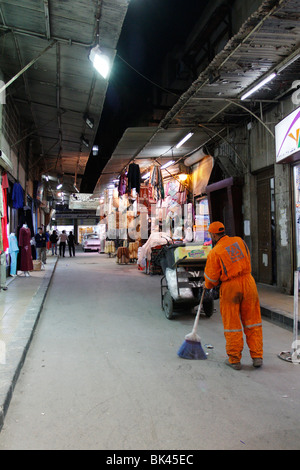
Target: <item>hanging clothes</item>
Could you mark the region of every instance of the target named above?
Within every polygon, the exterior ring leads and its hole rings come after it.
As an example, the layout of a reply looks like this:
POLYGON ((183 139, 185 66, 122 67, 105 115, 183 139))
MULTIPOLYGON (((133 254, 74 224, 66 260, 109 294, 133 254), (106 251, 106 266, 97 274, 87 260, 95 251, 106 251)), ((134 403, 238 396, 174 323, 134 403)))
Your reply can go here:
POLYGON ((19 209, 18 214, 19 221, 18 226, 18 230, 25 224, 28 226, 31 232, 31 237, 34 237, 35 234, 34 233, 33 223, 32 214, 31 208, 27 205, 19 209))
POLYGON ((2 235, 3 251, 5 251, 8 249, 9 245, 8 237, 7 232, 7 221, 8 223, 7 216, 7 189, 9 185, 7 175, 5 172, 2 176, 1 193, 2 191, 2 204, 1 223, 2 235))
POLYGON ((10 267, 10 275, 15 276, 17 272, 17 256, 19 252, 19 248, 17 240, 15 233, 11 233, 8 238, 9 242, 9 249, 8 249, 10 256, 11 260, 10 267))
POLYGON ((182 184, 180 183, 179 187, 178 196, 178 203, 182 205, 186 203, 187 199, 187 192, 186 187, 182 184))
POLYGON ((141 181, 140 170, 139 165, 134 163, 132 163, 129 165, 127 177, 128 179, 128 191, 129 195, 131 191, 134 187, 139 195, 141 181))
POLYGON ((23 207, 24 203, 24 192, 22 187, 20 183, 14 183, 12 191, 12 196, 13 208, 15 208, 19 209, 23 207))
POLYGON ((118 190, 119 196, 124 196, 122 195, 126 194, 127 186, 127 178, 125 173, 122 173, 120 177, 118 188, 118 190))
POLYGON ((152 168, 150 176, 150 182, 151 186, 153 189, 153 196, 154 200, 158 201, 164 199, 164 184, 161 170, 159 166, 155 165, 152 168))

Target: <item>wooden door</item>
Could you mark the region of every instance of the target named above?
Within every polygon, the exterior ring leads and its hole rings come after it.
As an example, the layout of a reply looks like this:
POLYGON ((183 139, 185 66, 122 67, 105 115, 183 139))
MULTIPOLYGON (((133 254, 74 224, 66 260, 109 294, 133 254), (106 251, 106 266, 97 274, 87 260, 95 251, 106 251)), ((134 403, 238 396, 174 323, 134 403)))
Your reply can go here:
POLYGON ((273 264, 272 241, 271 209, 271 181, 273 177, 273 171, 267 171, 257 175, 257 212, 258 234, 258 282, 269 284, 273 284, 273 264))

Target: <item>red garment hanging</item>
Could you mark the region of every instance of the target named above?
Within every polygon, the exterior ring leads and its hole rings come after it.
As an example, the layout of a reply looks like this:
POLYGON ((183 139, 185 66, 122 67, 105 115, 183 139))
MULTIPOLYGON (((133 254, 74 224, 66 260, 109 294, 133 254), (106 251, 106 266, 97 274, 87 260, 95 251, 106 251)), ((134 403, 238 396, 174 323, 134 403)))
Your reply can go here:
POLYGON ((3 215, 1 218, 2 240, 3 240, 3 250, 4 252, 9 248, 9 244, 7 232, 7 191, 8 183, 7 174, 5 173, 2 177, 2 184, 1 191, 2 189, 3 209, 3 215))

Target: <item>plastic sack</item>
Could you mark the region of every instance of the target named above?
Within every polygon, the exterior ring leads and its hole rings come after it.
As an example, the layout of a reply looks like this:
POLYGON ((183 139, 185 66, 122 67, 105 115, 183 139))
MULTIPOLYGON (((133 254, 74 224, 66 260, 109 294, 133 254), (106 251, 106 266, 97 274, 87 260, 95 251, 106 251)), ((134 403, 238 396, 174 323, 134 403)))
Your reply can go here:
MULTIPOLYGON (((191 288, 190 287, 184 288, 180 288, 179 291, 179 295, 178 292, 176 270, 173 270, 169 268, 166 268, 166 272, 165 274, 167 283, 171 296, 174 300, 183 299, 189 299, 193 298, 193 293, 191 288)), ((180 279, 180 271, 178 271, 178 281, 179 279, 181 283, 185 280, 188 282, 186 278, 184 278, 180 279)))

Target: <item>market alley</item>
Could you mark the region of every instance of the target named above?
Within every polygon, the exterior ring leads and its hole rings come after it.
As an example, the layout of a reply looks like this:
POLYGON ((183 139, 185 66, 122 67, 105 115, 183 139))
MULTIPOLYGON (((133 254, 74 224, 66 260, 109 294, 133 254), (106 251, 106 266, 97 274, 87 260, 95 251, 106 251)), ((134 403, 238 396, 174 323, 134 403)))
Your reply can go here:
POLYGON ((73 450, 78 449, 115 450, 170 449, 176 450, 195 449, 298 449, 300 440, 300 381, 299 366, 281 360, 276 356, 280 351, 291 348, 292 332, 263 320, 264 344, 264 367, 254 370, 246 345, 243 356, 241 371, 232 370, 224 364, 226 357, 222 323, 217 300, 212 318, 201 316, 199 327, 203 348, 208 354, 207 360, 190 361, 179 358, 176 352, 192 328, 194 317, 190 314, 180 314, 173 320, 166 319, 160 305, 160 275, 151 276, 139 272, 135 264, 119 265, 105 254, 84 253, 79 251, 74 258, 59 258, 40 318, 10 404, 0 436, 0 450, 21 449, 53 449, 73 450))

